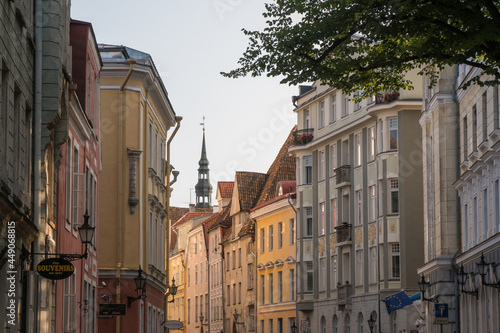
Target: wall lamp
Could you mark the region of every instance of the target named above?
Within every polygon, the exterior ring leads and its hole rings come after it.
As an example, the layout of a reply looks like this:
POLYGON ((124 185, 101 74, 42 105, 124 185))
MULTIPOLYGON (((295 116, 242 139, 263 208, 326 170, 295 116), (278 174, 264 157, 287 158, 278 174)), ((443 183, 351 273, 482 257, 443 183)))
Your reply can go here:
MULTIPOLYGON (((23 257, 27 257, 30 255, 34 255, 57 256, 61 258, 66 260, 73 261, 83 259, 88 259, 88 246, 92 241, 95 229, 95 227, 90 226, 89 221, 90 216, 87 209, 83 217, 84 217, 84 224, 77 228, 79 233, 81 242, 85 245, 85 252, 82 254, 72 254, 52 253, 48 253, 47 249, 45 253, 26 253, 21 256, 23 257)), ((45 248, 48 249, 48 247, 46 244, 45 248)))
POLYGON ((291 333, 296 333, 297 331, 297 327, 294 319, 292 326, 291 327, 291 333))
POLYGON ((376 316, 375 318, 373 311, 370 315, 370 318, 367 320, 370 331, 370 333, 374 333, 374 330, 376 322, 376 316))
POLYGON ((165 297, 166 296, 172 295, 173 297, 171 301, 167 301, 170 303, 173 303, 174 301, 174 299, 178 289, 178 286, 175 285, 175 280, 173 277, 172 281, 172 285, 167 285, 167 292, 165 293, 165 297))
POLYGON ((127 299, 127 306, 130 307, 133 302, 147 297, 145 293, 146 283, 146 277, 143 276, 141 267, 139 267, 138 274, 138 276, 134 278, 134 281, 136 285, 136 291, 138 296, 136 297, 128 296, 127 299))
POLYGON ((437 296, 432 296, 431 298, 427 298, 425 297, 425 293, 430 286, 430 282, 425 280, 425 277, 422 273, 420 281, 418 281, 419 288, 422 294, 422 300, 424 301, 433 302, 437 303, 437 296))
POLYGON ((485 282, 485 277, 487 273, 489 270, 489 266, 493 264, 494 266, 494 263, 487 263, 484 258, 484 254, 482 252, 479 263, 477 263, 479 273, 481 277, 482 286, 483 285, 495 288, 500 290, 500 280, 496 283, 491 283, 485 282))
POLYGON ((463 268, 463 265, 461 265, 457 274, 458 276, 458 283, 460 284, 462 293, 468 294, 476 296, 477 299, 478 297, 478 288, 477 288, 474 290, 465 290, 465 285, 468 279, 469 275, 469 273, 466 273, 463 268))
POLYGON ((240 315, 237 312, 235 308, 235 311, 233 315, 235 323, 239 325, 243 325, 244 328, 245 326, 245 322, 238 322, 238 319, 240 315))

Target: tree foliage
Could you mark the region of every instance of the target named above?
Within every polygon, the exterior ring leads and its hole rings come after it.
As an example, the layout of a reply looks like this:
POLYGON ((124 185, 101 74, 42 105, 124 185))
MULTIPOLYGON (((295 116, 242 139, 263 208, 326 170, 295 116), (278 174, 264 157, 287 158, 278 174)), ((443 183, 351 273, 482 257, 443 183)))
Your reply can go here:
POLYGON ((258 76, 262 75, 283 77, 281 82, 292 85, 319 80, 323 83, 350 92, 361 90, 367 95, 386 89, 412 88, 411 83, 404 76, 409 70, 418 69, 420 74, 430 75, 434 83, 440 70, 446 65, 465 64, 480 68, 486 75, 470 79, 467 84, 493 85, 500 83, 500 0, 276 0, 265 7, 266 27, 261 31, 242 30, 249 39, 249 45, 238 62, 238 68, 221 74, 227 77, 258 76))

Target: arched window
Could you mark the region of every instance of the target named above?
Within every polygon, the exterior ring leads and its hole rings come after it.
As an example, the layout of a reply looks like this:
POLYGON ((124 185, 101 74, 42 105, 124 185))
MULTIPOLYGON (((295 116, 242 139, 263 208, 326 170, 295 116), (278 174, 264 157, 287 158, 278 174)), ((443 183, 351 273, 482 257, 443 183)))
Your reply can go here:
POLYGON ((337 315, 334 315, 332 319, 332 332, 334 333, 338 333, 338 327, 337 329, 338 324, 338 320, 337 315))
POLYGON ((397 316, 396 311, 393 311, 390 317, 391 328, 391 332, 393 333, 397 333, 398 332, 397 327, 397 316))
POLYGON ((326 319, 323 315, 321 318, 320 328, 320 332, 322 333, 326 333, 326 319))
POLYGON ((358 333, 363 333, 363 314, 360 312, 358 315, 358 333))

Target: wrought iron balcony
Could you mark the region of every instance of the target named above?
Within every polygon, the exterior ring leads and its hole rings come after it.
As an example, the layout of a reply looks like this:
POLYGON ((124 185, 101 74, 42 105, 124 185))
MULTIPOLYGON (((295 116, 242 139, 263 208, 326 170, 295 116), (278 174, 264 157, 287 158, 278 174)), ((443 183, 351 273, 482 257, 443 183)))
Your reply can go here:
POLYGON ((334 169, 334 170, 336 177, 336 184, 338 185, 344 183, 350 183, 351 179, 350 178, 350 172, 351 166, 349 165, 344 165, 334 169))
POLYGON ((314 129, 304 129, 302 130, 298 130, 293 133, 293 145, 304 145, 312 141, 313 139, 313 133, 314 129))
POLYGON ((342 222, 340 225, 335 227, 335 231, 337 235, 337 242, 340 243, 353 240, 351 239, 351 233, 352 225, 347 223, 348 222, 342 222))
POLYGON ((350 305, 351 303, 352 285, 347 281, 346 280, 346 284, 342 285, 340 284, 337 286, 338 290, 338 305, 341 306, 350 305))
POLYGON ((399 92, 397 91, 390 91, 392 92, 382 93, 377 93, 376 96, 375 104, 380 104, 389 103, 398 99, 399 97, 399 92))

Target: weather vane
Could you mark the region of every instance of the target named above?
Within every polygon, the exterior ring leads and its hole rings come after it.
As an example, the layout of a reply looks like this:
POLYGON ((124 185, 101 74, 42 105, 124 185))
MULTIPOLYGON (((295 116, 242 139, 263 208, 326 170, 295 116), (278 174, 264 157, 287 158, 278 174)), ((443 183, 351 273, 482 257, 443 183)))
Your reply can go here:
POLYGON ((203 126, 203 131, 205 131, 205 116, 203 116, 203 122, 199 124, 202 126, 203 126))

